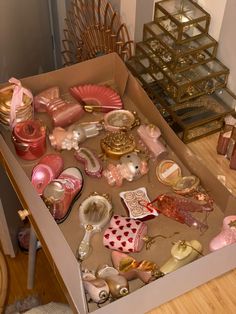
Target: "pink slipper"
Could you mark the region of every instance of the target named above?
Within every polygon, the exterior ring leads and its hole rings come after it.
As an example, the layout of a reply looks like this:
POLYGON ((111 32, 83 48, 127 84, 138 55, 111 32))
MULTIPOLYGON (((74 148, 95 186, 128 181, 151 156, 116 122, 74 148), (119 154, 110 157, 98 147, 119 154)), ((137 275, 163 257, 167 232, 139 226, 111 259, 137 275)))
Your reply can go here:
POLYGON ((53 179, 57 178, 63 169, 64 162, 61 156, 56 154, 48 154, 41 158, 38 164, 33 168, 32 172, 31 181, 36 190, 39 195, 43 195, 42 194, 45 188, 53 179))
POLYGON ((44 190, 42 197, 46 205, 49 209, 51 213, 55 220, 58 224, 63 222, 68 216, 72 208, 74 203, 80 195, 83 185, 83 179, 81 171, 75 167, 71 167, 64 170, 57 179, 55 179, 48 184, 44 190))

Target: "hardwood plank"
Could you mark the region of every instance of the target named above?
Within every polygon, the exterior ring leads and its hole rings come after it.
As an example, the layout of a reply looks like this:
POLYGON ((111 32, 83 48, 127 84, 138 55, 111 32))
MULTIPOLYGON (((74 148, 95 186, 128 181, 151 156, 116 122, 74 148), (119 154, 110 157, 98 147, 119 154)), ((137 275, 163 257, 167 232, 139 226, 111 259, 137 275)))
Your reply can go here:
POLYGON ((27 290, 27 278, 28 256, 26 253, 20 252, 18 253, 17 257, 13 259, 9 257, 6 257, 8 267, 9 277, 9 284, 7 300, 7 304, 13 304, 15 301, 23 299, 30 295, 38 296, 42 303, 45 304, 52 301, 57 302, 62 302, 67 303, 65 296, 63 294, 58 282, 48 261, 42 249, 37 252, 36 266, 35 279, 35 284, 32 290, 27 290))

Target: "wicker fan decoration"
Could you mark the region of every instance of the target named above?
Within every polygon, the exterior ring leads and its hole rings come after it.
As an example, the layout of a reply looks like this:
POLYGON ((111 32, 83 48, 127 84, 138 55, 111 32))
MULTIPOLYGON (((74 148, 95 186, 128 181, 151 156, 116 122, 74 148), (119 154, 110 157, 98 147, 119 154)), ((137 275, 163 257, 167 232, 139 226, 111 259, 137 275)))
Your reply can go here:
POLYGON ((133 41, 130 40, 128 31, 126 25, 120 21, 120 17, 113 9, 109 1, 105 0, 71 0, 69 8, 67 11, 67 16, 65 20, 67 29, 64 29, 64 35, 65 39, 62 42, 64 50, 61 52, 64 60, 64 66, 69 65, 105 54, 112 52, 117 52, 124 61, 128 60, 132 56, 133 46, 133 41))

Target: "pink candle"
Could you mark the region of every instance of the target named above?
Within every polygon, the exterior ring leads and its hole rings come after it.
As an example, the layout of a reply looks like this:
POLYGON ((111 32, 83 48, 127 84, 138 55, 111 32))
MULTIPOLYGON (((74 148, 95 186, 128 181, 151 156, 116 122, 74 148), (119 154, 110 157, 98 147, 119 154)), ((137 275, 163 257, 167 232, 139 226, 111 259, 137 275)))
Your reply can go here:
POLYGON ((223 155, 225 155, 227 151, 228 146, 230 139, 233 127, 232 125, 225 125, 223 129, 221 131, 219 135, 217 146, 217 153, 223 155))

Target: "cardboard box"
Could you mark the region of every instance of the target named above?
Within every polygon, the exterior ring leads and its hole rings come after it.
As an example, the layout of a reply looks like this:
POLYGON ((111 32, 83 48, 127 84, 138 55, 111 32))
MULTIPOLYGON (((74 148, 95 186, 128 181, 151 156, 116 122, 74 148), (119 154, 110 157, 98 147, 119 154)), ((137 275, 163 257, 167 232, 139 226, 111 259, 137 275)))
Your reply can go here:
MULTIPOLYGON (((202 236, 199 231, 174 221, 162 215, 147 222, 150 235, 160 234, 169 236, 178 230, 179 234, 167 239, 158 239, 149 251, 143 250, 132 255, 139 261, 144 259, 153 261, 160 265, 169 258, 173 241, 198 239, 204 246, 204 256, 172 273, 145 286, 138 280, 130 282, 132 293, 116 301, 99 308, 91 306, 89 310, 96 310, 96 313, 143 313, 168 301, 232 269, 236 266, 236 243, 213 253, 209 253, 208 246, 210 239, 221 230, 223 217, 235 212, 236 200, 229 192, 213 175, 208 169, 203 166, 199 158, 188 149, 173 132, 137 81, 128 71, 126 67, 117 54, 114 53, 56 71, 22 79, 22 84, 31 89, 34 94, 54 85, 60 86, 61 93, 67 93, 69 87, 80 84, 90 83, 99 84, 108 84, 117 90, 121 96, 126 109, 136 109, 143 123, 151 123, 156 125, 161 129, 163 137, 167 144, 169 153, 168 158, 176 160, 181 166, 184 175, 191 173, 199 177, 203 186, 213 196, 215 203, 215 210, 209 215, 208 222, 209 228, 202 236)), ((43 202, 30 183, 31 170, 37 161, 31 162, 22 160, 16 156, 9 130, 2 128, 0 138, 1 160, 18 195, 23 207, 29 209, 29 218, 61 284, 65 294, 74 312, 82 314, 87 313, 88 309, 80 276, 80 265, 74 255, 84 233, 78 217, 78 206, 91 192, 108 193, 112 196, 114 212, 119 214, 127 215, 119 197, 119 191, 131 190, 142 186, 146 186, 149 198, 152 199, 169 189, 158 181, 155 174, 156 163, 151 163, 149 174, 134 182, 125 182, 121 188, 110 188, 104 179, 87 178, 84 174, 85 184, 82 194, 75 204, 67 220, 62 225, 57 225, 43 202)), ((110 251, 102 246, 102 233, 96 233, 92 239, 93 251, 81 267, 94 268, 100 264, 111 264, 110 251)), ((65 161, 65 167, 76 165, 83 170, 83 167, 73 158, 73 152, 63 151, 62 155, 65 161)), ((101 133, 98 137, 88 140, 84 145, 99 149, 99 139, 105 136, 101 133)), ((41 113, 37 116, 44 120, 50 132, 52 127, 45 114, 41 113)), ((98 118, 87 114, 82 118, 88 120, 98 118)), ((49 144, 47 153, 53 151, 49 144)), ((199 218, 203 218, 201 212, 199 218)))

